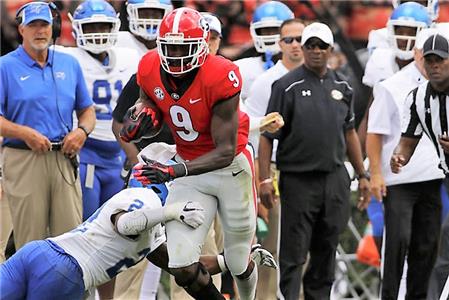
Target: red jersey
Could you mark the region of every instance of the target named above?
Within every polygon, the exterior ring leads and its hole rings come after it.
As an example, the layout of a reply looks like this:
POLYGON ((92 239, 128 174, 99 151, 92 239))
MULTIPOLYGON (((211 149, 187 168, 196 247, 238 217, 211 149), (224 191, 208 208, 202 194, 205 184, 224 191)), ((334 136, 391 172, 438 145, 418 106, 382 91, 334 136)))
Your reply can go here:
MULTIPOLYGON (((173 89, 170 84, 162 73, 158 51, 149 51, 140 61, 137 74, 137 83, 161 111, 165 122, 169 125, 176 144, 178 154, 185 160, 192 160, 211 151, 215 148, 210 129, 213 106, 218 102, 228 99, 240 92, 242 80, 237 66, 230 61, 220 56, 209 55, 203 65, 197 69, 197 73, 190 85, 183 88, 173 89)), ((249 119, 245 113, 239 111, 239 124, 238 128, 236 154, 240 153, 246 146, 248 141, 249 119)))

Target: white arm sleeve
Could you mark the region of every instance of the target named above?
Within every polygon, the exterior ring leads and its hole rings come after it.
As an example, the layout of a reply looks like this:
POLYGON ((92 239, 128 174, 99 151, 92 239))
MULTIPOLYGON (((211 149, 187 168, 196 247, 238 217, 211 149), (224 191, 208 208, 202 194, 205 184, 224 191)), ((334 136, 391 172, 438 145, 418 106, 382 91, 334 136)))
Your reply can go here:
POLYGON ((153 209, 148 208, 140 209, 130 212, 128 212, 120 216, 116 223, 116 228, 118 232, 122 235, 126 236, 133 235, 137 235, 143 232, 152 228, 156 225, 166 220, 164 213, 164 208, 163 207, 159 208, 153 209))

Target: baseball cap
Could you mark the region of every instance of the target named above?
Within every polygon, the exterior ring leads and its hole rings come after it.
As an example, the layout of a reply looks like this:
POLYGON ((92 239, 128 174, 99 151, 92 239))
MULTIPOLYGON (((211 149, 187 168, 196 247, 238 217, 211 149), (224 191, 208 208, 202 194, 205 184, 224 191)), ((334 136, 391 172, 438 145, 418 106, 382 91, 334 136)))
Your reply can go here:
POLYGON ((431 36, 425 41, 423 48, 423 55, 424 57, 431 54, 434 54, 446 60, 449 56, 449 42, 446 38, 439 34, 435 34, 431 36))
POLYGON ((305 27, 302 34, 301 45, 304 45, 307 41, 309 39, 315 37, 320 39, 327 44, 331 46, 333 46, 334 42, 334 40, 332 32, 329 27, 325 24, 323 23, 315 22, 305 27))
POLYGON ((218 33, 221 38, 222 35, 221 28, 221 24, 219 19, 215 16, 209 13, 201 13, 208 23, 210 27, 210 30, 216 31, 218 33))
POLYGON ((19 12, 19 16, 21 16, 22 20, 21 24, 23 25, 27 25, 33 21, 38 20, 42 20, 47 22, 48 23, 52 23, 53 17, 49 6, 48 3, 42 2, 32 2, 27 4, 18 11, 19 12))

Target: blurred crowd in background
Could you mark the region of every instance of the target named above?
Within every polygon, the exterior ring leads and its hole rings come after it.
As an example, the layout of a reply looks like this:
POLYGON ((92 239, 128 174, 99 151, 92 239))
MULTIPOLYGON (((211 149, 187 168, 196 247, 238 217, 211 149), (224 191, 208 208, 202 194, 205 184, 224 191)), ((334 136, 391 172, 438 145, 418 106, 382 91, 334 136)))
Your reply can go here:
MULTIPOLYGON (((391 1, 375 0, 367 0, 339 1, 327 0, 323 1, 317 0, 287 0, 282 2, 289 6, 296 16, 306 22, 318 19, 333 19, 339 28, 333 28, 333 30, 341 30, 344 34, 353 44, 355 49, 363 49, 366 45, 368 35, 370 30, 384 27, 390 15, 393 8, 391 1)), ((199 11, 207 11, 216 14, 222 23, 223 36, 220 54, 232 60, 251 55, 244 52, 252 47, 252 42, 249 30, 249 25, 255 8, 266 0, 244 0, 240 1, 230 0, 173 0, 174 8, 185 6, 194 8, 199 11)), ((15 12, 20 6, 29 1, 25 0, 3 0, 1 4, 1 51, 2 55, 16 48, 18 44, 18 35, 14 19, 15 12)), ((81 1, 58 0, 54 3, 61 9, 63 18, 62 33, 58 43, 67 46, 76 46, 73 38, 71 25, 67 13, 72 13, 81 1)), ((126 31, 128 27, 125 0, 112 0, 109 1, 120 14, 121 20, 121 30, 126 31)), ((440 1, 439 22, 449 22, 449 0, 440 1)), ((332 63, 339 65, 345 64, 344 57, 336 56, 332 63)), ((341 52, 336 50, 336 54, 341 52)))

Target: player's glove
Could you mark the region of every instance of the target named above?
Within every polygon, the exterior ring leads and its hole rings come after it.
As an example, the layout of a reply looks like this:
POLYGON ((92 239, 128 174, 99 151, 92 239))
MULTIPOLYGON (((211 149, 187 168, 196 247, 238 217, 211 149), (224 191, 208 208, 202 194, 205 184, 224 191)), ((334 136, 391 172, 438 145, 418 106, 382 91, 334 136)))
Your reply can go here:
POLYGON ((254 260, 257 265, 261 266, 261 265, 276 269, 278 268, 277 264, 272 254, 267 250, 263 248, 262 248, 260 244, 254 244, 252 247, 250 255, 252 260, 254 260))
POLYGON ((137 142, 148 132, 154 128, 159 127, 159 120, 157 119, 155 110, 154 110, 149 107, 145 107, 141 108, 141 105, 137 104, 130 108, 128 110, 124 117, 123 126, 120 132, 120 136, 123 141, 128 142, 137 142))
POLYGON ((187 176, 187 168, 184 163, 180 163, 172 165, 165 165, 156 161, 149 159, 142 154, 142 158, 146 164, 137 164, 133 169, 133 177, 140 182, 145 186, 149 184, 157 184, 170 181, 178 177, 187 176))
POLYGON ((200 226, 204 222, 205 218, 204 211, 203 207, 197 202, 193 202, 189 201, 190 202, 180 202, 172 204, 166 205, 164 208, 164 220, 168 221, 171 220, 176 220, 189 226, 195 229, 200 226))

